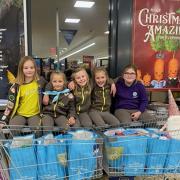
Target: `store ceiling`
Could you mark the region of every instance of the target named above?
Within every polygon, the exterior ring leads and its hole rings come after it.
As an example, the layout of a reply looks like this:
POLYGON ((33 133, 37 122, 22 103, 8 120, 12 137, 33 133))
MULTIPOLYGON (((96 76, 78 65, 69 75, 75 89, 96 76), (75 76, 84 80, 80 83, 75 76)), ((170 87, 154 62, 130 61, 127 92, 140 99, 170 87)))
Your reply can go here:
POLYGON ((60 49, 60 58, 70 54, 90 44, 95 43, 95 45, 68 58, 69 60, 73 60, 82 59, 82 55, 88 55, 95 56, 95 58, 103 57, 108 55, 108 35, 103 33, 108 30, 108 0, 94 0, 95 4, 92 8, 88 9, 77 8, 73 7, 76 0, 32 0, 32 13, 32 47, 33 55, 40 57, 49 57, 51 54, 50 49, 56 47, 56 14, 57 8, 59 13, 59 29, 72 30, 78 30, 69 46, 63 36, 62 32, 59 33, 60 49), (71 18, 80 18, 80 24, 68 24, 64 22, 66 17, 71 18), (64 53, 62 51, 64 47, 64 53))

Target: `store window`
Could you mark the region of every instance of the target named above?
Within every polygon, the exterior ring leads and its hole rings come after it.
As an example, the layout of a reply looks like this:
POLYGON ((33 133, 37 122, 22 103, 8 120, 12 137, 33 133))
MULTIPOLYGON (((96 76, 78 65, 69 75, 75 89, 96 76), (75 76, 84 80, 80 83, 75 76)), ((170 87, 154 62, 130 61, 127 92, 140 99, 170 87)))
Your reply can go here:
POLYGON ((42 58, 47 66, 47 58, 51 58, 51 63, 54 59, 54 68, 50 62, 51 66, 48 70, 59 67, 62 69, 73 68, 80 66, 85 66, 91 68, 95 65, 99 65, 108 66, 108 21, 109 11, 108 13, 109 0, 91 0, 93 3, 92 7, 90 8, 75 7, 76 0, 31 0, 32 30, 32 53, 37 59, 42 58), (57 13, 59 18, 59 35, 58 33, 59 38, 57 39, 57 34, 56 28, 57 22, 57 13), (67 18, 76 19, 77 23, 68 22, 67 18), (56 50, 57 44, 57 40, 59 39, 58 53, 56 50))

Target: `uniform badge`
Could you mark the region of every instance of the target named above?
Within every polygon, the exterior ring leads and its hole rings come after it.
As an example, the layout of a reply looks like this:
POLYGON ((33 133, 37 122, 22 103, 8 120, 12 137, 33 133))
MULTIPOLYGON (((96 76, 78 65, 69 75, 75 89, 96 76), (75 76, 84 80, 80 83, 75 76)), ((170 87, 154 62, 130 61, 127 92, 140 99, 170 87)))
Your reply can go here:
POLYGON ((13 93, 15 93, 15 88, 10 88, 10 91, 13 93))
POLYGON ((133 98, 137 98, 137 92, 133 92, 133 98))
POLYGON ((7 107, 4 113, 5 116, 8 116, 10 113, 10 111, 7 107))
POLYGON ((8 108, 12 109, 14 107, 14 103, 10 101, 8 101, 7 106, 8 108))
POLYGON ((9 99, 10 101, 14 101, 15 100, 15 96, 13 95, 9 95, 9 99))
POLYGON ((73 99, 74 98, 73 94, 69 94, 68 97, 69 99, 73 99))

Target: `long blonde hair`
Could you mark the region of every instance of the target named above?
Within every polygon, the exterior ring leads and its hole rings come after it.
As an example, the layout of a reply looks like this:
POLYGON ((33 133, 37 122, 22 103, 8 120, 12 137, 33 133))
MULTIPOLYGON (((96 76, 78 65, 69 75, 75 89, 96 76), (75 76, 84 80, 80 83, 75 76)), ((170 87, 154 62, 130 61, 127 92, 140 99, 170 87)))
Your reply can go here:
POLYGON ((39 76, 38 76, 36 64, 34 59, 30 56, 26 56, 22 57, 19 63, 18 67, 18 71, 17 75, 16 80, 15 82, 20 85, 21 85, 25 83, 25 77, 23 71, 23 67, 25 62, 30 61, 33 63, 35 70, 35 71, 34 75, 33 80, 37 81, 39 80, 39 76))

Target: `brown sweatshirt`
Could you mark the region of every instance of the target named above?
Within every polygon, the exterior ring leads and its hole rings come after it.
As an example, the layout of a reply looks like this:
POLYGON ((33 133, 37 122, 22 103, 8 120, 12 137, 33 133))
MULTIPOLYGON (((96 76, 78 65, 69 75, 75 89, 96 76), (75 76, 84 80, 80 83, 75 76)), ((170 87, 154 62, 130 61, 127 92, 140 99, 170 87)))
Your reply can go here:
POLYGON ((110 93, 111 89, 111 84, 107 83, 106 83, 104 87, 100 87, 97 85, 95 85, 93 90, 92 93, 92 97, 91 99, 92 103, 91 108, 102 112, 106 111, 110 111, 111 101, 111 97, 110 93))
POLYGON ((49 98, 50 98, 49 103, 46 107, 45 105, 43 111, 44 114, 48 114, 52 116, 53 117, 57 117, 61 115, 63 115, 67 117, 68 118, 72 117, 76 118, 76 115, 74 101, 74 97, 72 93, 69 93, 65 94, 60 94, 57 101, 53 103, 52 102, 52 101, 54 97, 55 96, 50 95, 49 98))
POLYGON ((90 85, 87 85, 83 87, 81 87, 77 85, 76 89, 73 92, 73 93, 75 97, 76 110, 77 114, 84 112, 88 112, 91 105, 91 97, 92 85, 90 82, 90 85))

